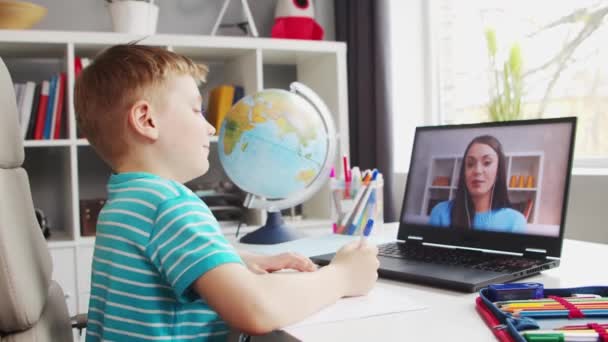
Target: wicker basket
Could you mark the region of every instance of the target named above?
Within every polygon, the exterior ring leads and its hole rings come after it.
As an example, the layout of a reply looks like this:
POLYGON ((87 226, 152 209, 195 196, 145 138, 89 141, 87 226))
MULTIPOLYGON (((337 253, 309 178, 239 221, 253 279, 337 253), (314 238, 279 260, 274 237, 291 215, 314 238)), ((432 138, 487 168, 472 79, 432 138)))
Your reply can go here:
POLYGON ((0 0, 0 29, 28 29, 40 21, 47 13, 47 8, 39 5, 23 1, 9 0, 0 0))

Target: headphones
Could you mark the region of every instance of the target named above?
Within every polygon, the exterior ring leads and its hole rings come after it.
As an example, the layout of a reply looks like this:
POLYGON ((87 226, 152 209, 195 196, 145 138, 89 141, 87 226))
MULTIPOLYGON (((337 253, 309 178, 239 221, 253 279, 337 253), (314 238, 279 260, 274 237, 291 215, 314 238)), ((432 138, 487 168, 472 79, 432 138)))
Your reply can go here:
MULTIPOLYGON (((465 184, 464 191, 465 209, 467 216, 467 220, 468 224, 467 228, 472 228, 472 224, 469 210, 468 197, 468 191, 466 186, 465 184)), ((495 182, 492 186, 491 196, 490 201, 490 212, 493 208, 493 198, 495 190, 495 182)))
POLYGON ((47 218, 43 211, 41 209, 35 208, 35 215, 41 230, 45 239, 48 239, 50 236, 50 231, 47 218))

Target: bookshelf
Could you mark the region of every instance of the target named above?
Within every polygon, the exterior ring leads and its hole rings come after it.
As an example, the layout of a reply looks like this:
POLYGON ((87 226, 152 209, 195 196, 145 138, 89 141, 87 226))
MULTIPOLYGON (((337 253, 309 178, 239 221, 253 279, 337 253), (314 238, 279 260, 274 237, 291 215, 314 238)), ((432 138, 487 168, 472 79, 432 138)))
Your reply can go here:
MULTIPOLYGON (((540 198, 542 190, 543 162, 544 156, 542 151, 536 152, 528 152, 506 153, 507 169, 506 181, 509 198, 512 204, 519 210, 523 212, 530 201, 532 205, 529 210, 528 223, 538 223, 540 198), (527 183, 530 178, 530 184, 527 183)), ((454 199, 457 189, 462 158, 461 156, 448 155, 450 156, 432 156, 429 163, 420 215, 428 217, 433 207, 439 202, 454 199)))
MULTIPOLYGON (((88 306, 90 270, 94 241, 94 237, 81 236, 80 201, 84 199, 106 198, 106 183, 111 171, 95 154, 87 140, 78 137, 73 103, 75 74, 74 65, 76 57, 91 58, 108 46, 139 40, 145 37, 118 33, 86 32, 0 30, 0 55, 6 63, 14 82, 41 82, 56 73, 66 72, 65 107, 61 139, 25 141, 25 168, 29 174, 35 206, 45 212, 51 224, 51 238, 47 241, 54 263, 54 277, 65 291, 70 313, 85 312, 88 306)), ((204 99, 212 87, 225 83, 242 85, 246 95, 268 87, 287 88, 292 81, 300 81, 315 90, 324 100, 333 114, 338 134, 338 156, 349 152, 347 107, 346 44, 338 42, 289 40, 263 38, 195 36, 191 35, 161 35, 146 37, 140 44, 158 46, 187 56, 198 62, 204 62, 210 66, 208 81, 202 90, 204 99)), ((292 224, 304 228, 330 223, 329 190, 323 190, 302 205, 303 220, 292 224)), ((217 158, 211 161, 210 174, 223 174, 216 169, 221 167, 217 158)), ((223 228, 229 234, 234 234, 235 227, 229 224, 223 228)), ((260 222, 248 222, 255 226, 260 222)), ((336 158, 336 168, 340 164, 336 158)))

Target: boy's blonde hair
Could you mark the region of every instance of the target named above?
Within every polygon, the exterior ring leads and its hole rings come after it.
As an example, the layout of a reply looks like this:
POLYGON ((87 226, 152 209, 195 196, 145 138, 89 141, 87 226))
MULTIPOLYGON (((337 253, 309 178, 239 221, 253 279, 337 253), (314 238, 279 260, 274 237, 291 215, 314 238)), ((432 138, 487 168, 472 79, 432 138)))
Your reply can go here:
POLYGON ((127 123, 126 116, 135 102, 144 99, 156 104, 163 102, 162 87, 169 78, 174 76, 189 75, 199 82, 204 82, 208 71, 205 65, 196 64, 190 59, 162 48, 131 44, 113 46, 100 53, 89 66, 82 70, 75 83, 75 95, 74 102, 78 125, 81 131, 101 157, 113 167, 115 162, 124 155, 126 143, 125 134, 127 123))

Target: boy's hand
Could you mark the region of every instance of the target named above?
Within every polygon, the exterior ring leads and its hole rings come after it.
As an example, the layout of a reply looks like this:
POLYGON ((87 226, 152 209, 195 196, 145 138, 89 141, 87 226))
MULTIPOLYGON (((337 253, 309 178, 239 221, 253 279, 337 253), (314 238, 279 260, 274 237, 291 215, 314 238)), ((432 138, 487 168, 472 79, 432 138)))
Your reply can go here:
POLYGON ((256 274, 263 274, 284 269, 291 269, 303 272, 308 272, 315 271, 317 267, 308 257, 295 253, 284 253, 270 256, 247 253, 240 253, 241 257, 249 269, 256 274))
POLYGON ((373 287, 378 277, 377 271, 379 266, 379 262, 377 258, 378 252, 378 248, 374 245, 366 242, 354 241, 340 248, 331 262, 331 264, 342 270, 346 277, 346 291, 345 296, 357 296, 367 294, 373 287))

